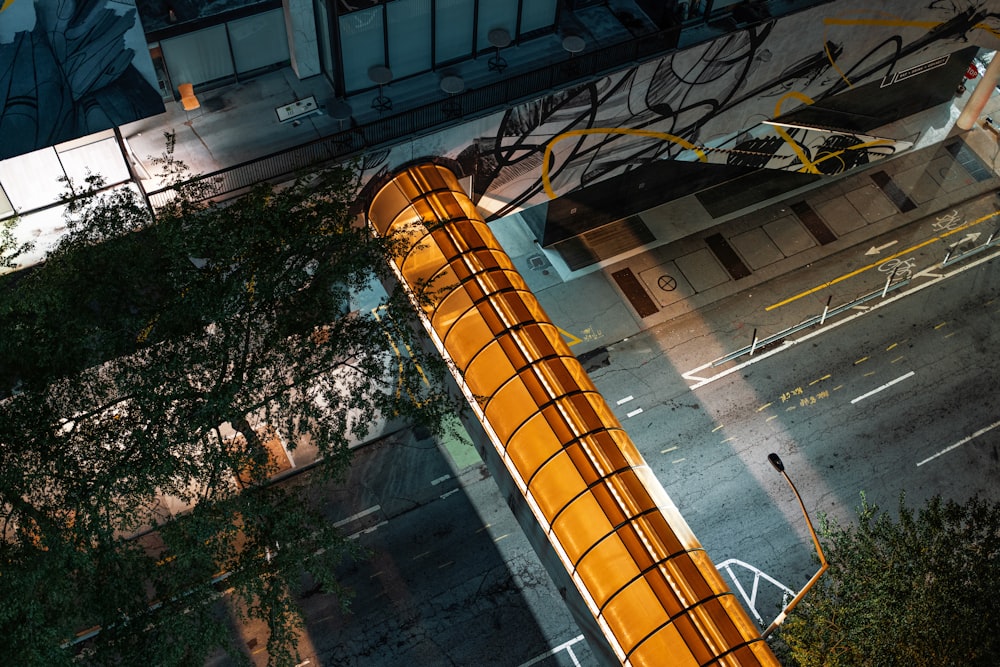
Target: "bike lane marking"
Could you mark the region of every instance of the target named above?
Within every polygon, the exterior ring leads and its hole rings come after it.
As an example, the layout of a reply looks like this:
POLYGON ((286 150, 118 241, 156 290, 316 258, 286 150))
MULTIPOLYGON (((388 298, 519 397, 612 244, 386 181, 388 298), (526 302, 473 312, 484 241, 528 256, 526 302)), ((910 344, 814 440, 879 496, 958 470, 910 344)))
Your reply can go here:
POLYGON ((876 262, 864 266, 776 303, 766 307, 764 310, 768 312, 786 305, 831 286, 870 270, 878 267, 886 262, 908 254, 970 228, 1000 215, 1000 209, 974 220, 932 237, 920 243, 883 258, 876 262))

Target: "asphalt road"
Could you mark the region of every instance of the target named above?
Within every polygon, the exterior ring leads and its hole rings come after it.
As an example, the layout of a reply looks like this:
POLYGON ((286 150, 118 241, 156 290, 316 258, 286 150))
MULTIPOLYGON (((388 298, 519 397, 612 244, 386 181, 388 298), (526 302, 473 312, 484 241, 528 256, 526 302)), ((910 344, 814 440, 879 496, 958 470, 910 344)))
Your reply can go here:
MULTIPOLYGON (((977 493, 1000 501, 1000 399, 997 394, 1000 299, 1000 259, 965 269, 943 280, 931 265, 908 286, 922 288, 841 323, 802 332, 793 338, 800 340, 693 390, 663 349, 662 332, 650 331, 611 348, 608 366, 591 374, 612 405, 621 420, 715 562, 738 558, 797 591, 815 570, 807 529, 791 490, 767 462, 767 453, 778 452, 815 520, 822 514, 849 522, 862 496, 886 509, 894 509, 902 492, 908 504, 916 504, 935 494, 960 500, 977 493)), ((756 606, 766 623, 777 613, 778 589, 762 580, 756 606)), ((744 571, 741 578, 748 594, 752 585, 752 571, 744 571)))
MULTIPOLYGON (((767 461, 767 453, 778 452, 815 520, 824 515, 849 522, 862 497, 893 510, 902 492, 913 505, 934 494, 961 500, 977 492, 1000 501, 1000 404, 996 392, 999 361, 993 347, 1000 341, 995 321, 1000 314, 1000 258, 986 262, 987 252, 945 270, 937 269, 941 249, 928 244, 915 258, 906 292, 793 335, 794 344, 771 347, 716 368, 706 363, 749 342, 749 330, 782 320, 764 307, 799 291, 802 284, 821 284, 841 272, 872 262, 862 247, 811 266, 609 347, 605 366, 593 367, 590 374, 708 552, 729 576, 764 626, 779 612, 782 595, 803 585, 815 570, 809 534, 792 492, 767 461)), ((542 667, 593 665, 594 658, 483 465, 462 466, 443 448, 405 431, 358 451, 347 480, 329 492, 332 519, 371 553, 371 558, 344 565, 340 578, 355 594, 348 613, 341 611, 336 595, 320 593, 304 598, 308 624, 302 645, 304 665, 538 665, 542 667)), ((886 276, 872 269, 859 284, 837 283, 839 303, 871 290, 886 276)), ((243 626, 244 641, 257 664, 264 664, 262 627, 243 626)), ((899 245, 923 242, 933 233, 932 220, 895 233, 899 245)), ((815 308, 826 300, 822 291, 808 297, 815 308)), ((965 218, 980 216, 976 201, 965 218)))

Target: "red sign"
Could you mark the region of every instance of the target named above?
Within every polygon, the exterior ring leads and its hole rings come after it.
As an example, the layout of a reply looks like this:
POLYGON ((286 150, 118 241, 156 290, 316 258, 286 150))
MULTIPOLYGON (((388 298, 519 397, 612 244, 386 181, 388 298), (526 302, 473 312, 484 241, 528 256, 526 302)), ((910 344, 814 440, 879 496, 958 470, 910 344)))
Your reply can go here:
POLYGON ((965 78, 970 80, 975 79, 978 75, 978 69, 974 63, 970 63, 967 70, 965 74, 965 78))

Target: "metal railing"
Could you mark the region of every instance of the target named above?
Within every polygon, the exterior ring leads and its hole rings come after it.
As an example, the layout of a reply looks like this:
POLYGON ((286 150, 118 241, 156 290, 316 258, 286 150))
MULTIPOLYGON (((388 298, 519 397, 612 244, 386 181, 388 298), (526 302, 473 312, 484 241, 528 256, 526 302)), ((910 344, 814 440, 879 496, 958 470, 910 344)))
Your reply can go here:
MULTIPOLYGON (((582 83, 626 66, 656 59, 677 48, 684 30, 697 38, 684 41, 687 46, 723 35, 726 29, 712 29, 708 20, 729 10, 725 9, 620 43, 549 61, 532 71, 506 75, 503 79, 414 108, 402 109, 393 115, 377 119, 314 141, 202 175, 196 178, 209 178, 217 180, 216 196, 221 197, 238 192, 256 183, 288 177, 303 170, 346 159, 361 152, 387 146, 406 138, 429 133, 438 128, 466 120, 471 120, 551 91, 582 83)), ((783 0, 783 2, 761 2, 776 17, 832 1, 824 0, 783 0)), ((170 200, 170 187, 148 192, 151 205, 155 208, 170 200)))

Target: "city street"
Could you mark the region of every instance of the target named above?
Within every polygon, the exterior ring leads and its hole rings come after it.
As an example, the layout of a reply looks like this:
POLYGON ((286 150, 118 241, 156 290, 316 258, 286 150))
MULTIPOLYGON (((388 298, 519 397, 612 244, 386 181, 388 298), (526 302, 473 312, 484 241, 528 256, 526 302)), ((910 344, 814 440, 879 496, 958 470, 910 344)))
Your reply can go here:
MULTIPOLYGON (((798 590, 815 570, 811 541, 793 493, 766 460, 769 452, 778 452, 816 522, 824 515, 849 522, 862 496, 892 511, 901 493, 914 505, 934 494, 961 500, 976 492, 1000 500, 1000 418, 993 380, 1000 374, 994 321, 1000 311, 1000 270, 991 247, 944 268, 939 265, 948 244, 927 242, 944 229, 924 220, 893 232, 904 252, 901 262, 865 255, 867 248, 853 248, 607 347, 603 362, 585 361, 594 380, 714 561, 729 564, 723 571, 763 626, 777 616, 784 593, 798 590), (751 329, 788 320, 767 307, 865 265, 872 268, 837 284, 835 306, 880 289, 887 277, 885 264, 904 265, 898 288, 773 344, 719 365, 710 363, 750 342, 751 329)), ((464 442, 439 443, 404 430, 359 450, 347 478, 331 491, 331 516, 372 555, 342 568, 341 581, 355 593, 348 615, 341 612, 334 594, 308 595, 304 664, 377 665, 474 664, 555 666, 593 664, 590 651, 491 478, 464 442)), ((990 215, 992 201, 977 199, 961 207, 971 222, 990 215)), ((244 634, 249 648, 263 645, 261 628, 244 634)), ((807 298, 821 305, 827 295, 821 291, 807 298)), ((967 235, 951 217, 959 241, 967 235)))
MULTIPOLYGON (((995 380, 1000 369, 994 346, 998 341, 994 322, 1000 310, 999 269, 995 260, 974 266, 971 258, 946 279, 934 278, 946 272, 927 262, 915 266, 909 289, 923 288, 861 313, 875 301, 853 310, 850 321, 832 321, 790 337, 798 342, 740 358, 742 366, 723 376, 726 365, 683 375, 671 359, 678 352, 663 341, 672 328, 647 331, 609 349, 609 365, 591 374, 648 461, 715 562, 735 558, 752 565, 796 591, 815 570, 807 529, 791 490, 766 460, 769 452, 779 453, 815 519, 824 514, 848 522, 862 495, 885 509, 894 510, 901 492, 914 505, 935 494, 960 500, 977 493, 1000 500, 1000 417, 995 380), (717 377, 692 390, 692 376, 705 377, 715 372, 717 377)), ((800 284, 792 275, 771 288, 800 284)), ((767 622, 777 610, 758 608, 767 622)), ((743 293, 732 298, 735 303, 748 299, 743 293)))

